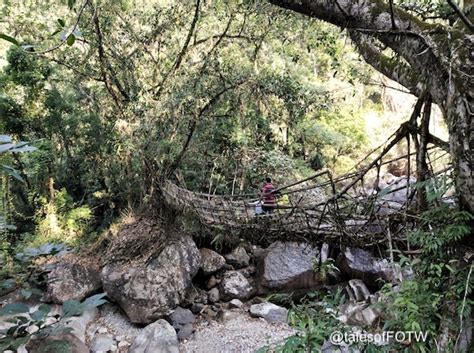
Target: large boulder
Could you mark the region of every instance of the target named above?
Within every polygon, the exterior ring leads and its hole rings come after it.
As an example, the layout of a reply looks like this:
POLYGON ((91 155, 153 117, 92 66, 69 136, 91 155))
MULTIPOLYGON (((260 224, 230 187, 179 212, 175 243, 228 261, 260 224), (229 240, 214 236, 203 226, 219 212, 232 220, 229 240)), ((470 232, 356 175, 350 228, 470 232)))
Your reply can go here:
POLYGON ((200 249, 201 259, 201 268, 205 276, 206 275, 210 275, 218 271, 223 268, 226 264, 224 257, 212 250, 205 248, 200 249))
POLYGON ((159 320, 145 327, 135 339, 129 350, 129 353, 179 353, 178 344, 178 338, 175 330, 166 320, 159 320))
POLYGON ((220 291, 221 295, 224 300, 230 300, 235 298, 240 299, 247 299, 254 293, 254 289, 252 285, 246 277, 237 271, 227 271, 224 275, 222 280, 220 284, 220 291))
POLYGON ((267 253, 263 261, 263 267, 260 272, 261 274, 261 282, 266 288, 287 290, 300 289, 308 289, 316 287, 324 282, 324 279, 314 272, 314 263, 319 261, 323 262, 327 260, 328 254, 328 246, 324 244, 321 250, 306 243, 288 242, 275 242, 267 249, 267 253))
POLYGON ((68 300, 81 300, 99 290, 102 286, 100 278, 100 269, 99 265, 95 259, 84 257, 80 257, 74 254, 68 254, 63 256, 55 263, 50 266, 53 269, 48 273, 47 284, 47 290, 42 300, 61 304, 68 300))
POLYGON ((351 278, 363 280, 366 284, 372 287, 380 287, 380 281, 387 282, 395 282, 400 280, 401 272, 398 267, 392 266, 387 259, 377 258, 368 251, 357 248, 351 248, 347 247, 340 255, 338 259, 339 268, 351 278))
POLYGON ((187 289, 191 286, 192 279, 199 269, 200 263, 200 253, 192 239, 188 236, 177 238, 169 239, 162 246, 145 261, 126 263, 112 263, 105 266, 101 274, 104 290, 111 299, 118 303, 133 323, 150 323, 171 313, 174 308, 182 302, 185 297, 187 289))

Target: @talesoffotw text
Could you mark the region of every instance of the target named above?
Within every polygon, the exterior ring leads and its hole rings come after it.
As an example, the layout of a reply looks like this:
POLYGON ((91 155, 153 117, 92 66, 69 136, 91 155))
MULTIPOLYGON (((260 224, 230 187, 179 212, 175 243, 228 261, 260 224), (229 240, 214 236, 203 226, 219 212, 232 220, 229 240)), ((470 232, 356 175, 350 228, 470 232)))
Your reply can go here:
POLYGON ((343 344, 366 343, 370 343, 381 344, 393 342, 403 343, 410 342, 425 342, 428 336, 428 332, 416 331, 384 331, 379 333, 347 332, 333 331, 330 336, 329 339, 332 344, 338 345, 343 344))

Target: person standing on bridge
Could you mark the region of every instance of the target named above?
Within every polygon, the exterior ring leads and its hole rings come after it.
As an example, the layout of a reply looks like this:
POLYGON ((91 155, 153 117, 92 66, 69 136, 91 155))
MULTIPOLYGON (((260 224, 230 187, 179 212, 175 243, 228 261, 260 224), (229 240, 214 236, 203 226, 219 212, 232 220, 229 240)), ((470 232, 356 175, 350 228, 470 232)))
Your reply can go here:
POLYGON ((267 177, 263 186, 261 192, 260 200, 262 201, 262 208, 263 212, 268 214, 273 212, 276 206, 277 194, 277 193, 276 189, 272 183, 272 182, 271 178, 267 177))

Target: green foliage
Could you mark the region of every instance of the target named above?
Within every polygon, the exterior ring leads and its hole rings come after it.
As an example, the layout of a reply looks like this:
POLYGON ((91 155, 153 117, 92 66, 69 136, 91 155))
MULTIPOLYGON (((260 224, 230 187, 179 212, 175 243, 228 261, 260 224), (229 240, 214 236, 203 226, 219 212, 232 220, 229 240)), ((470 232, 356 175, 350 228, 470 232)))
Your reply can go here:
POLYGON ((343 304, 345 299, 341 291, 339 289, 336 293, 326 294, 318 292, 310 293, 298 304, 293 304, 289 314, 289 322, 299 333, 286 339, 285 343, 276 349, 276 352, 316 352, 320 351, 323 344, 329 336, 331 332, 338 331, 343 332, 347 329, 337 318, 339 314, 339 306, 343 304))
POLYGON ((16 250, 13 256, 8 242, 0 255, 0 263, 1 267, 0 276, 0 294, 7 293, 16 289, 20 289, 20 293, 24 299, 28 299, 33 296, 39 297, 43 294, 40 289, 44 284, 43 274, 37 270, 34 263, 37 259, 54 255, 66 254, 70 250, 63 244, 45 244, 37 248, 31 247, 16 250))
MULTIPOLYGON (((387 300, 384 304, 383 309, 388 314, 385 319, 384 329, 391 330, 420 331, 428 332, 430 339, 425 342, 413 342, 410 349, 394 344, 391 348, 403 352, 429 352, 440 349, 437 340, 443 334, 447 334, 444 349, 448 351, 454 351, 457 343, 460 327, 460 317, 467 321, 470 317, 474 303, 472 296, 474 289, 474 279, 472 275, 472 259, 466 258, 459 246, 464 239, 472 234, 472 222, 474 218, 470 213, 463 211, 458 211, 443 204, 439 206, 434 206, 422 214, 419 228, 411 234, 409 238, 410 244, 422 250, 421 256, 412 259, 402 256, 400 260, 402 266, 407 265, 411 267, 414 273, 414 277, 402 282, 398 291, 393 291, 390 285, 386 285, 383 290, 387 300)), ((450 184, 438 179, 430 183, 437 186, 444 185, 445 190, 441 187, 427 188, 429 202, 436 202, 443 194, 450 184)), ((421 187, 426 187, 429 183, 424 183, 421 187)))
POLYGON ((335 264, 335 260, 331 258, 328 258, 327 260, 321 263, 320 264, 319 259, 314 259, 313 262, 313 271, 319 275, 321 279, 322 282, 325 282, 329 274, 334 273, 341 272, 335 264))
MULTIPOLYGON (((50 335, 55 335, 72 330, 65 326, 65 320, 73 316, 81 315, 84 311, 101 305, 106 302, 104 293, 89 297, 82 302, 74 300, 68 300, 62 305, 63 313, 54 316, 55 320, 46 320, 51 308, 47 304, 42 304, 32 312, 29 306, 23 303, 9 303, 0 308, 0 321, 10 324, 4 329, 0 330, 0 351, 11 349, 15 350, 20 346, 27 343, 34 333, 35 338, 44 338, 50 335), (37 327, 36 332, 30 331, 31 327, 37 327)), ((28 299, 33 296, 41 297, 43 293, 40 289, 44 284, 44 279, 41 273, 37 271, 35 261, 41 258, 63 254, 69 251, 63 244, 45 244, 37 248, 27 248, 22 251, 18 251, 9 264, 5 263, 5 258, 0 258, 1 269, 0 274, 0 295, 19 289, 23 299, 28 299)))
MULTIPOLYGON (((67 301, 62 305, 63 311, 62 315, 56 314, 54 322, 46 320, 51 309, 48 305, 42 304, 34 311, 30 312, 30 308, 26 304, 18 303, 7 304, 0 309, 0 318, 11 324, 8 328, 0 330, 0 334, 5 335, 0 341, 0 350, 4 351, 10 349, 16 350, 20 346, 27 343, 33 335, 28 329, 34 326, 38 329, 34 333, 35 338, 43 338, 71 331, 73 330, 65 325, 67 319, 73 316, 78 316, 87 310, 101 305, 107 302, 103 299, 106 294, 102 293, 88 298, 82 303, 75 301, 67 301)), ((64 346, 69 348, 69 345, 65 341, 64 346)))
POLYGON ((37 214, 38 221, 37 222, 38 226, 35 238, 33 244, 36 243, 40 244, 47 241, 58 240, 73 243, 79 241, 85 233, 92 218, 92 212, 88 206, 76 206, 72 198, 64 188, 58 191, 54 190, 52 195, 52 199, 40 198, 38 202, 42 205, 37 214))
POLYGON ((11 204, 16 223, 23 224, 18 231, 31 233, 18 238, 36 238, 38 244, 62 237, 70 242, 104 228, 125 208, 141 210, 158 205, 157 181, 170 174, 182 178, 190 189, 214 193, 245 193, 259 190, 263 175, 271 175, 280 184, 305 176, 322 167, 346 169, 363 146, 360 142, 364 129, 358 118, 351 126, 350 117, 360 115, 361 106, 348 112, 338 107, 353 98, 363 102, 367 96, 360 95, 361 73, 367 72, 335 29, 322 23, 292 15, 288 16, 273 8, 250 3, 201 4, 196 28, 187 47, 183 48, 194 13, 194 3, 160 1, 133 6, 128 1, 87 4, 75 31, 71 33, 83 3, 49 3, 33 7, 27 3, 14 6, 7 4, 0 5, 8 18, 0 30, 4 33, 14 33, 18 44, 5 50, 6 61, 0 76, 0 113, 3 118, 0 133, 8 133, 18 140, 35 141, 38 150, 15 161, 13 167, 27 177, 25 188, 12 188, 11 204), (94 21, 89 20, 92 13, 97 13, 104 49, 104 58, 98 58, 98 38, 94 21), (49 60, 32 53, 53 48, 64 42, 73 46, 62 45, 46 56, 55 59, 49 60), (344 93, 330 91, 325 87, 327 82, 344 88, 344 93), (57 204, 66 194, 71 198, 64 207, 57 204), (338 158, 345 160, 342 166, 334 161, 338 158), (50 181, 58 191, 51 192, 50 181), (343 62, 339 60, 342 55, 349 59, 343 62))
MULTIPOLYGON (((9 135, 0 135, 0 161, 4 160, 3 156, 9 153, 21 153, 34 151, 37 149, 31 145, 30 147, 28 142, 24 142, 14 143, 9 135)), ((0 172, 12 177, 21 182, 24 182, 18 171, 12 167, 4 164, 0 164, 0 172)))
POLYGON ((36 57, 30 54, 20 47, 12 46, 7 55, 7 59, 9 64, 5 69, 5 74, 11 78, 12 82, 23 86, 27 86, 33 88, 40 88, 46 78, 47 79, 51 74, 51 67, 46 63, 37 59, 36 57))

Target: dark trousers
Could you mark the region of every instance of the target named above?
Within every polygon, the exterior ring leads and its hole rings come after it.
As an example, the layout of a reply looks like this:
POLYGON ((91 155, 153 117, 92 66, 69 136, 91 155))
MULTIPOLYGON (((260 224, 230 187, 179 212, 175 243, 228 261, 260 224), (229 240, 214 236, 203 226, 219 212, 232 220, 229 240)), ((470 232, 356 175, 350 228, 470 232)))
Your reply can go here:
POLYGON ((262 211, 265 213, 273 213, 274 209, 274 206, 272 205, 262 205, 262 211))

